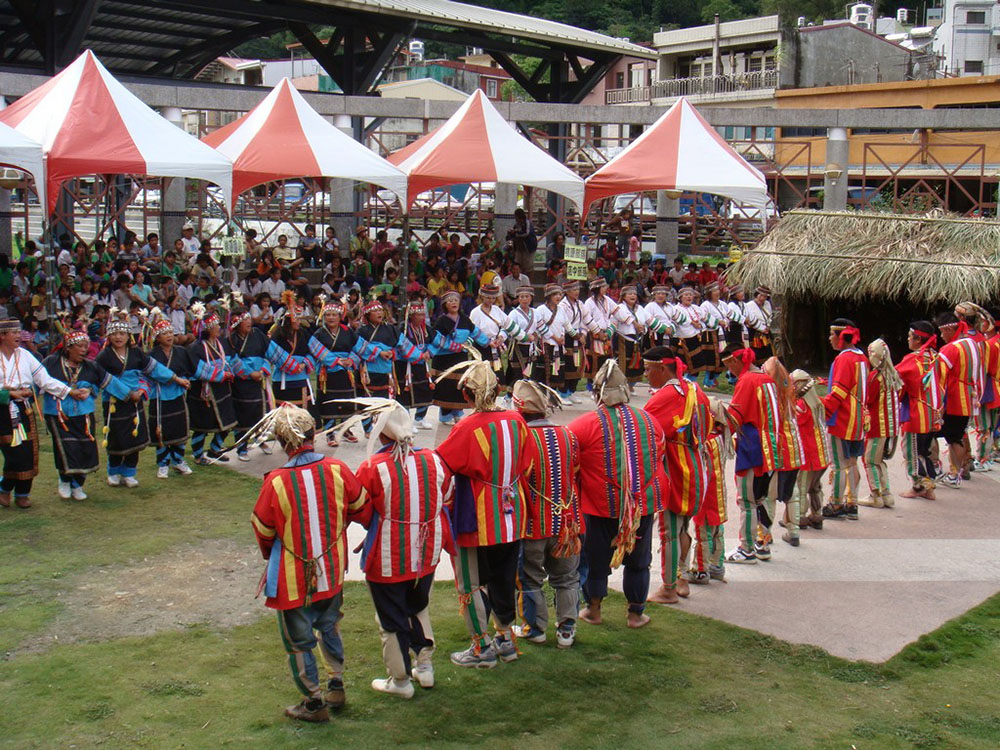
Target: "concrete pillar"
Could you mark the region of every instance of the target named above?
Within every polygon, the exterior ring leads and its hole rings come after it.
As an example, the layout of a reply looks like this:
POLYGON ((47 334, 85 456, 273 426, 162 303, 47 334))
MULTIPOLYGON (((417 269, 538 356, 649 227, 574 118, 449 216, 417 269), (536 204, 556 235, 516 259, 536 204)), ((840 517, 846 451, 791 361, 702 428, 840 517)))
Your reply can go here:
POLYGON ((673 257, 678 254, 678 230, 679 198, 670 198, 667 191, 661 190, 657 192, 657 211, 655 241, 656 256, 666 256, 667 260, 672 262, 673 257))
POLYGON ((7 255, 8 259, 12 258, 12 247, 13 243, 12 226, 11 197, 11 191, 8 189, 0 188, 0 253, 7 255))
MULTIPOLYGON (((340 178, 333 178, 328 180, 329 188, 329 225, 333 227, 342 248, 346 248, 352 236, 356 226, 355 211, 355 196, 354 181, 340 178)), ((318 235, 322 237, 325 230, 319 230, 318 235)), ((405 203, 405 196, 400 196, 400 201, 405 203)))
POLYGON ((507 233, 514 226, 514 211, 517 206, 517 185, 497 183, 495 187, 494 210, 494 236, 499 243, 503 244, 507 233))
MULTIPOLYGON (((162 178, 160 209, 160 246, 164 251, 173 249, 175 239, 181 238, 181 232, 183 225, 187 222, 186 203, 186 180, 180 177, 162 178)), ((179 107, 163 107, 160 113, 168 121, 179 127, 183 127, 182 113, 179 107)))
POLYGON ((828 128, 828 135, 826 143, 826 164, 824 170, 824 191, 823 210, 840 211, 847 209, 847 202, 849 175, 849 147, 846 128, 828 128))
POLYGON ((163 178, 161 192, 160 223, 160 246, 166 250, 173 250, 175 240, 181 238, 181 230, 187 220, 186 207, 186 179, 179 177, 163 178))

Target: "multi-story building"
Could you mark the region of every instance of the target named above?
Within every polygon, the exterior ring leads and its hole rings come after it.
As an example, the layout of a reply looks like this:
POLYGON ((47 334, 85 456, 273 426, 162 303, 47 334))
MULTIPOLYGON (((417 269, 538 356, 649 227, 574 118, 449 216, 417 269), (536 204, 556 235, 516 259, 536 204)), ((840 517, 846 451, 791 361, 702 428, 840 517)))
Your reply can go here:
POLYGON ((730 106, 775 107, 775 91, 786 89, 905 80, 929 74, 914 65, 914 51, 847 20, 827 22, 817 26, 787 26, 775 15, 659 32, 654 35, 653 45, 658 55, 655 81, 637 85, 630 80, 624 87, 605 90, 605 102, 609 104, 651 103, 667 106, 682 95, 693 102, 730 106))
POLYGON ((942 58, 944 71, 949 75, 969 76, 1000 74, 1000 6, 993 0, 946 0, 941 16, 942 20, 935 37, 934 50, 942 58))

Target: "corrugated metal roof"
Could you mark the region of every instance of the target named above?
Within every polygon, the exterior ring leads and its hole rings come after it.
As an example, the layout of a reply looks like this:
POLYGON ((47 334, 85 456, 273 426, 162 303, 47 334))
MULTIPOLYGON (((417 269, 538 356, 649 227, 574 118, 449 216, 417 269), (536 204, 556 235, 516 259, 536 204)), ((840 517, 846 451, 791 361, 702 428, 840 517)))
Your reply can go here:
MULTIPOLYGON (((553 21, 446 0, 302 0, 284 5, 261 4, 259 12, 252 1, 231 12, 226 6, 192 0, 106 0, 98 5, 91 24, 82 40, 82 48, 90 48, 101 58, 110 58, 109 67, 116 72, 189 76, 211 59, 208 54, 225 55, 244 41, 284 28, 285 8, 289 19, 309 23, 336 25, 338 12, 369 15, 377 29, 379 18, 415 21, 418 26, 413 36, 419 39, 421 30, 450 29, 481 37, 468 43, 483 46, 485 35, 505 43, 532 42, 537 46, 568 50, 586 59, 588 52, 655 59, 655 51, 620 39, 553 21)), ((0 60, 13 65, 35 65, 42 59, 33 37, 18 19, 13 0, 0 0, 0 18, 4 19, 5 32, 0 37, 0 60)))
POLYGON ((447 0, 312 0, 312 4, 344 8, 366 12, 378 12, 393 16, 494 33, 566 46, 581 47, 595 51, 610 52, 652 59, 656 57, 655 51, 627 41, 554 21, 447 0))

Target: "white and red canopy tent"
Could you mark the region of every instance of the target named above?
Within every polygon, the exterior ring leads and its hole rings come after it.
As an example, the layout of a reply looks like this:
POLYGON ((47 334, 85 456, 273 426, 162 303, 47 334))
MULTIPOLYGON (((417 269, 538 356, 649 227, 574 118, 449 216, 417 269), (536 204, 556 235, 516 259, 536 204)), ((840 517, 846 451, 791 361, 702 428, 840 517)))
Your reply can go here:
POLYGON ((109 73, 91 51, 87 50, 63 71, 0 112, 0 121, 41 144, 45 158, 45 179, 49 215, 53 211, 62 182, 73 178, 93 174, 137 174, 153 176, 198 178, 216 184, 223 190, 228 206, 231 192, 232 166, 228 159, 162 117, 129 91, 109 73))
POLYGON ((398 166, 408 177, 407 208, 421 192, 456 183, 493 182, 537 187, 562 195, 583 209, 584 181, 571 170, 519 134, 502 116, 481 91, 477 90, 444 124, 429 134, 389 156, 389 161, 398 166))
POLYGON ((233 162, 233 191, 236 196, 256 185, 271 181, 296 177, 325 177, 342 178, 375 184, 390 190, 401 197, 406 194, 406 176, 396 167, 340 130, 315 111, 295 88, 288 78, 284 78, 255 108, 238 120, 205 136, 201 141, 215 149, 233 162))
POLYGON ((0 166, 12 167, 28 173, 34 178, 36 193, 41 204, 45 204, 44 160, 41 144, 19 133, 8 126, 0 123, 0 166))
POLYGON ((766 181, 762 173, 750 164, 729 145, 686 99, 681 98, 637 139, 586 180, 586 207, 600 199, 623 193, 660 190, 704 192, 725 196, 739 202, 764 208, 768 199, 766 181))

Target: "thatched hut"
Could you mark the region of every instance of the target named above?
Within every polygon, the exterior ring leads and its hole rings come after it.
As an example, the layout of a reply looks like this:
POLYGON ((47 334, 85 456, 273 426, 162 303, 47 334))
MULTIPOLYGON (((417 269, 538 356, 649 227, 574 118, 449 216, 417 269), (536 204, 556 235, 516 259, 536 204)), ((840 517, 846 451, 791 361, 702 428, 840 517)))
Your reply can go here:
POLYGON ((864 342, 880 336, 888 340, 899 357, 910 320, 928 317, 966 299, 990 308, 1000 300, 1000 221, 965 218, 939 213, 918 216, 853 212, 791 211, 730 270, 731 277, 749 288, 765 285, 781 296, 781 326, 788 360, 803 366, 819 367, 829 361, 830 354, 826 341, 828 320, 841 316, 854 318, 861 328, 864 342))

